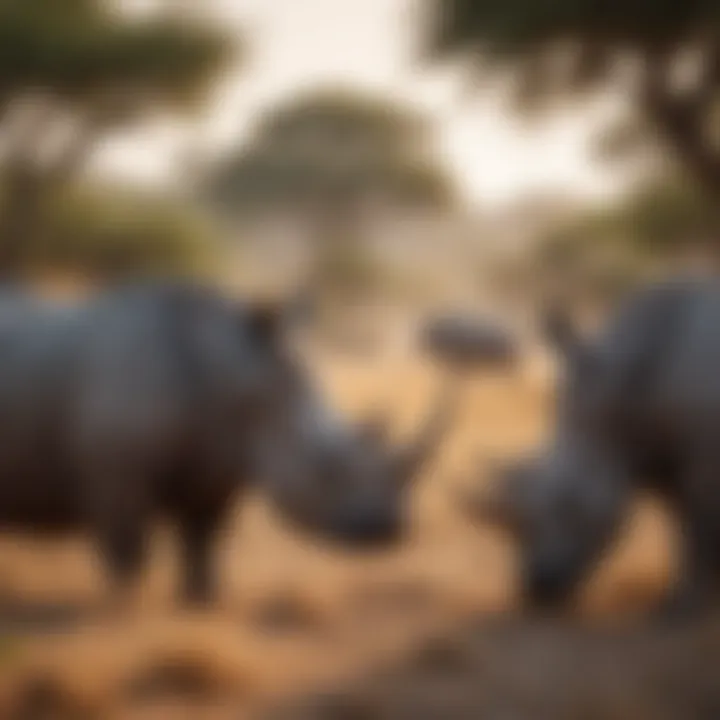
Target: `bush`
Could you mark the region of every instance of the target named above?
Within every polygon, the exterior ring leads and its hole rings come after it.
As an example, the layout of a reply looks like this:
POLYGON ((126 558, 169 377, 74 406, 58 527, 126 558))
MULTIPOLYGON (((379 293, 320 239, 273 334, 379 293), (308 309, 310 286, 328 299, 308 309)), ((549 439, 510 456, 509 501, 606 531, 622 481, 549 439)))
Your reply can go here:
POLYGON ((104 277, 109 276, 161 273, 198 273, 208 268, 213 258, 213 237, 206 225, 196 213, 175 201, 130 191, 106 188, 100 191, 87 191, 68 193, 57 199, 48 209, 45 231, 36 247, 28 249, 30 265, 34 267, 70 269, 104 277))

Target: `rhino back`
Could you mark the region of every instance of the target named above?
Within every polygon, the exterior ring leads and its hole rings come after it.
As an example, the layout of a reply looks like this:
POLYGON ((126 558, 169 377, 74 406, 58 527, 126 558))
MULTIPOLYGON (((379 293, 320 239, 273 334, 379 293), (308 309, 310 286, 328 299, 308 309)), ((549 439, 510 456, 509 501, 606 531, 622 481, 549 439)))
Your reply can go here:
POLYGON ((641 470, 657 475, 670 474, 681 455, 686 455, 688 446, 699 433, 717 432, 714 428, 720 426, 720 339, 720 284, 708 281, 679 280, 650 288, 631 299, 610 324, 597 345, 600 369, 596 391, 606 409, 610 432, 615 432, 632 452, 641 470))
POLYGON ((720 325, 720 283, 699 287, 688 304, 683 319, 676 331, 674 341, 668 351, 668 359, 660 379, 662 383, 658 391, 660 398, 675 412, 689 430, 698 423, 713 422, 720 420, 720 325))
MULTIPOLYGON (((166 485, 179 468, 199 465, 198 456, 204 453, 203 461, 234 462, 234 421, 218 407, 219 397, 232 397, 231 368, 243 355, 243 342, 236 346, 228 338, 232 332, 230 312, 216 295, 188 286, 151 283, 112 291, 74 308, 58 308, 30 299, 2 324, 2 298, 0 307, 0 524, 51 530, 84 522, 89 495, 102 492, 102 485, 117 475, 119 467, 127 468, 127 482, 144 484, 141 489, 154 503, 162 503, 168 494, 166 485), (210 436, 217 438, 212 448, 201 442, 210 436)), ((195 502, 201 501, 202 488, 192 487, 195 502)))

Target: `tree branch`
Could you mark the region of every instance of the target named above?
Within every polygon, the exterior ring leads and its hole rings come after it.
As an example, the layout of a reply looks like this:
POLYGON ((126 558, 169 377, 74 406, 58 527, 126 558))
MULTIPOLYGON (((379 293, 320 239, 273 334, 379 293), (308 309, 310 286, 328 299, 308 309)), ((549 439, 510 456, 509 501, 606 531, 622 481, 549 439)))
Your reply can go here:
POLYGON ((43 183, 47 188, 56 187, 77 174, 82 168, 102 131, 102 124, 93 118, 87 118, 83 121, 79 122, 73 133, 62 149, 53 159, 43 173, 43 183))
MULTIPOLYGON (((662 137, 675 152, 679 159, 713 196, 720 196, 720 154, 707 137, 706 124, 715 97, 716 87, 713 71, 704 73, 694 89, 688 92, 677 92, 672 89, 670 79, 675 58, 673 52, 658 51, 647 54, 645 61, 645 71, 642 79, 641 100, 644 110, 660 131, 662 137)), ((708 59, 708 66, 713 69, 718 61, 718 47, 712 47, 712 54, 708 59)))

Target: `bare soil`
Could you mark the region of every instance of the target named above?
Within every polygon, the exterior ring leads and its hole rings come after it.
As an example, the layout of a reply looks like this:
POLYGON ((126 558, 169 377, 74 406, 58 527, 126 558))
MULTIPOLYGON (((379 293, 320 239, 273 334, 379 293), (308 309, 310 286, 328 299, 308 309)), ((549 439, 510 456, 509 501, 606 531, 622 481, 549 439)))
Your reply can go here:
MULTIPOLYGON (((720 623, 675 630, 650 626, 643 615, 666 584, 673 565, 671 529, 659 509, 647 501, 639 504, 633 528, 584 593, 575 617, 550 622, 521 618, 515 607, 512 549, 498 536, 461 516, 454 497, 464 483, 481 482, 488 462, 539 441, 547 420, 548 384, 537 367, 530 365, 512 373, 467 378, 462 411, 449 438, 417 487, 412 535, 399 550, 371 557, 351 557, 303 538, 294 537, 259 499, 250 499, 229 526, 222 546, 223 600, 217 612, 192 616, 182 613, 172 602, 176 568, 171 537, 160 531, 137 610, 120 621, 103 621, 95 614, 103 599, 103 584, 90 547, 81 540, 60 543, 5 536, 0 545, 0 718, 107 718, 129 720, 276 718, 363 720, 373 718, 487 718, 491 720, 699 720, 720 718, 720 685, 714 681, 720 664, 720 623)), ((380 405, 390 408, 399 436, 409 432, 431 400, 439 379, 436 371, 416 361, 393 359, 374 363, 325 360, 321 370, 331 392, 348 411, 360 415, 380 405)))

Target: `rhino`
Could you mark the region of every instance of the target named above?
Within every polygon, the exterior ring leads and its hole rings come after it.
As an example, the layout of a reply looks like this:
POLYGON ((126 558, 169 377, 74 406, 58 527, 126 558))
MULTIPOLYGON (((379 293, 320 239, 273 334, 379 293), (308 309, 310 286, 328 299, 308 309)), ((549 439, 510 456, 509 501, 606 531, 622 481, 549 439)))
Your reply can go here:
POLYGON ((294 527, 348 548, 384 548, 400 542, 407 527, 405 508, 411 482, 438 442, 451 411, 443 401, 414 440, 399 448, 335 411, 317 389, 290 341, 293 316, 287 304, 238 302, 201 283, 185 281, 145 281, 107 289, 93 297, 65 305, 52 304, 19 287, 0 289, 0 529, 52 536, 81 531, 91 536, 102 558, 113 589, 129 588, 139 579, 147 553, 148 536, 157 519, 169 520, 177 530, 182 566, 181 596, 187 604, 210 603, 217 597, 217 577, 212 552, 231 507, 250 489, 256 486, 294 527))
POLYGON ((679 523, 681 548, 679 574, 657 609, 664 618, 685 618, 712 608, 720 587, 720 346, 720 283, 716 279, 679 277, 645 286, 629 296, 603 328, 592 336, 580 334, 568 313, 555 310, 547 315, 546 336, 561 357, 553 429, 541 448, 508 464, 491 479, 490 487, 472 502, 473 513, 509 533, 519 547, 521 587, 529 607, 558 608, 567 606, 621 531, 634 497, 640 492, 650 492, 662 500, 679 523))
POLYGON ((494 321, 460 314, 450 314, 430 318, 424 322, 420 330, 420 345, 424 352, 441 361, 460 368, 511 367, 518 361, 520 352, 519 343, 509 329, 494 321))

